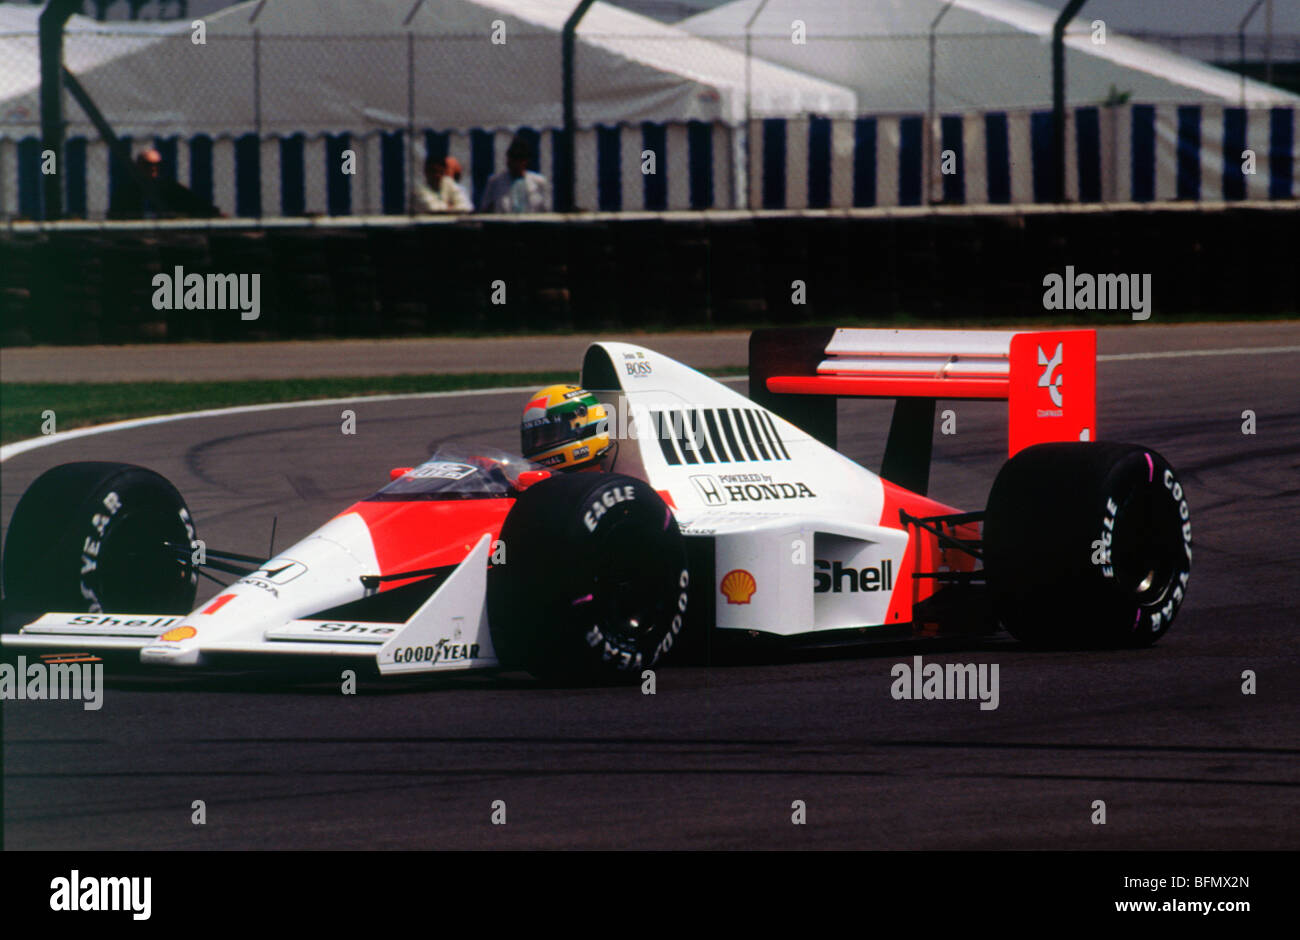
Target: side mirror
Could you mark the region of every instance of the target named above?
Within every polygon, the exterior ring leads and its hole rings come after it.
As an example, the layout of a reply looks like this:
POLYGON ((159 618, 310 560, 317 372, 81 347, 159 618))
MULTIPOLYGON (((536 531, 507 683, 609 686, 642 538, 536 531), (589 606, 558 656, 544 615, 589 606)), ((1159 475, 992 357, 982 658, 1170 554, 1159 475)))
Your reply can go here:
POLYGON ((398 467, 396 468, 392 468, 389 473, 390 477, 390 480, 396 480, 410 471, 415 468, 409 467, 398 467))
POLYGON ((516 483, 516 487, 520 492, 528 488, 551 477, 551 471, 547 470, 531 470, 521 472, 516 483))

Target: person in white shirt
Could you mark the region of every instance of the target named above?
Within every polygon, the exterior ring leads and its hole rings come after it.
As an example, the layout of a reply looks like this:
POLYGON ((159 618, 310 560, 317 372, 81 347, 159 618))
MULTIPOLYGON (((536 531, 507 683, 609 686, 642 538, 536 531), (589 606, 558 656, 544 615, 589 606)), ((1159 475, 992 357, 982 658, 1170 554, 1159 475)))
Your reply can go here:
POLYGON ((447 194, 447 198, 455 207, 453 211, 472 211, 473 205, 467 190, 461 183, 462 167, 459 161, 453 156, 447 156, 444 161, 445 175, 442 185, 447 194))
POLYGON ((479 208, 479 212, 498 213, 519 213, 544 212, 549 210, 549 188, 546 178, 540 174, 526 169, 532 152, 526 139, 516 136, 512 141, 506 153, 506 170, 490 177, 485 188, 479 208))
POLYGON ((453 158, 428 156, 424 164, 425 181, 417 182, 412 197, 415 213, 427 214, 471 211, 472 205, 464 189, 456 183, 448 165, 454 161, 458 170, 460 165, 453 158))

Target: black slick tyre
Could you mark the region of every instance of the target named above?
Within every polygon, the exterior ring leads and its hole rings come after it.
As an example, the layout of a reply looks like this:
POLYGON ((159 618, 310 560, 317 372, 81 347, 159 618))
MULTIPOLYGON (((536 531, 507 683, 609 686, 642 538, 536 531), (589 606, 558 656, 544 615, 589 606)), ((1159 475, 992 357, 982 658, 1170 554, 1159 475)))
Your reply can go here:
POLYGON ((42 474, 25 492, 14 511, 5 540, 3 563, 4 600, 8 610, 160 614, 183 614, 191 611, 196 593, 197 572, 186 560, 167 548, 167 543, 190 545, 195 537, 194 525, 181 495, 169 481, 153 471, 125 463, 80 462, 60 465, 42 474))
POLYGON ((523 491, 507 517, 501 532, 505 562, 489 570, 487 603, 490 631, 497 657, 506 668, 522 668, 547 681, 571 683, 636 680, 671 651, 685 626, 689 578, 684 541, 672 512, 657 493, 645 482, 619 474, 591 472, 552 477, 523 491))
POLYGON ((994 613, 1012 636, 1033 646, 1126 647, 1151 645, 1168 631, 1186 595, 1191 567, 1191 527, 1186 494, 1173 468, 1153 449, 1138 445, 1098 442, 1040 444, 1024 449, 1004 464, 989 494, 984 531, 984 561, 994 613))

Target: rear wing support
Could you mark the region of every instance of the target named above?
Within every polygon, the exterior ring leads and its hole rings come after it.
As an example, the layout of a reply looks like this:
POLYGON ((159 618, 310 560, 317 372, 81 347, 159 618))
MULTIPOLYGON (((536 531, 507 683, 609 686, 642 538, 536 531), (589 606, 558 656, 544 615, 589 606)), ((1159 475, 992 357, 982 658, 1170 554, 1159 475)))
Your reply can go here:
POLYGON ((880 476, 923 496, 928 489, 936 401, 941 400, 999 400, 1008 401, 1008 457, 1037 442, 1096 440, 1095 387, 1096 334, 1093 330, 1037 331, 896 330, 810 327, 755 330, 751 335, 749 357, 750 397, 829 446, 837 447, 837 400, 846 397, 896 399, 880 476))

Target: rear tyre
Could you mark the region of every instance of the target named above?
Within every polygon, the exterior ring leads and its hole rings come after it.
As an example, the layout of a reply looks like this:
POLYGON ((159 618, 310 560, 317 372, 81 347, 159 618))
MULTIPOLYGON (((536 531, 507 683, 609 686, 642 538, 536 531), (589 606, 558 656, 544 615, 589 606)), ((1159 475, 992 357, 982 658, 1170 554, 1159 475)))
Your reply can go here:
POLYGON ((3 563, 3 586, 6 606, 9 610, 168 614, 185 614, 193 608, 198 571, 166 547, 167 542, 190 545, 196 533, 188 510, 176 487, 154 471, 123 463, 81 462, 61 465, 44 473, 27 489, 15 509, 5 541, 3 563))
POLYGON ((1171 466, 1155 450, 1137 445, 1085 442, 1035 445, 1015 455, 1003 466, 990 492, 984 528, 984 561, 993 611, 1009 633, 1033 646, 1133 647, 1152 644, 1168 630, 1186 594, 1191 566, 1191 529, 1186 495, 1171 466))
POLYGON ((619 474, 589 472, 553 477, 522 492, 500 532, 506 560, 489 571, 487 605, 491 635, 497 658, 508 668, 523 668, 543 680, 563 682, 635 681, 674 647, 685 623, 689 580, 684 541, 672 512, 654 490, 644 482, 619 474))

